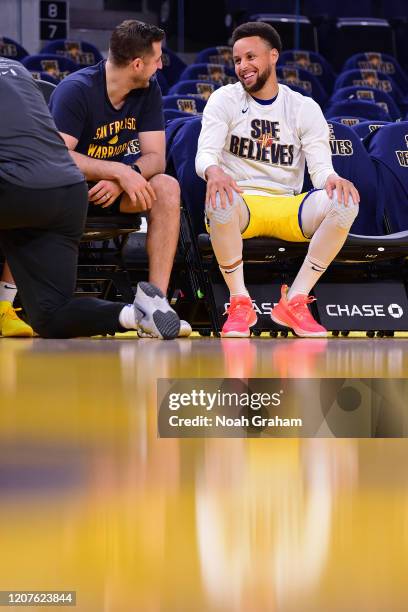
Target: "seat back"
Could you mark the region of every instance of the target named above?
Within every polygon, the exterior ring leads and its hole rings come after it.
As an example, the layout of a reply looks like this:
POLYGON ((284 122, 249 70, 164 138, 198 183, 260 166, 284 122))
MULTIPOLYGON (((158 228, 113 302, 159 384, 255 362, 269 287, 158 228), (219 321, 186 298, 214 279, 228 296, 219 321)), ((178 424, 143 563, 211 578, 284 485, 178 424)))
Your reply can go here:
POLYGON ((402 92, 390 76, 379 72, 375 70, 367 70, 353 69, 341 73, 337 78, 335 85, 335 90, 348 86, 364 86, 370 88, 378 89, 387 93, 394 99, 397 105, 402 104, 404 98, 402 92))
POLYGON ((53 54, 70 59, 81 67, 91 66, 97 63, 103 59, 102 54, 96 46, 90 43, 83 41, 74 41, 66 39, 57 39, 46 44, 40 52, 42 54, 53 54))
POLYGON ((191 80, 196 80, 211 81, 223 85, 236 82, 237 80, 234 70, 227 66, 221 64, 202 63, 198 64, 192 64, 185 69, 180 76, 180 81, 191 80))
POLYGON ((329 93, 333 90, 335 79, 335 74, 331 66, 323 56, 318 53, 312 51, 296 50, 288 50, 281 53, 279 57, 278 65, 301 68, 312 74, 318 79, 325 91, 329 93))
POLYGON ((201 98, 188 95, 169 95, 163 97, 163 109, 172 109, 193 114, 197 114, 202 113, 207 102, 201 98))
POLYGON ((276 70, 278 81, 288 85, 293 84, 306 90, 309 94, 319 105, 323 107, 327 101, 328 95, 319 81, 311 72, 297 67, 277 66, 276 70))
MULTIPOLYGON (((358 136, 351 127, 329 120, 330 144, 333 167, 340 176, 353 182, 360 194, 361 202, 358 215, 350 231, 355 234, 368 235, 384 235, 384 226, 383 222, 384 212, 383 202, 377 198, 376 185, 377 178, 374 165, 358 136)), ((303 189, 307 190, 311 187, 310 178, 306 177, 303 189)))
POLYGON ((78 70, 79 68, 78 64, 67 58, 53 54, 39 54, 27 56, 21 61, 29 71, 44 72, 49 74, 58 80, 62 80, 67 75, 78 70))
POLYGON ((206 182, 196 175, 195 166, 195 158, 197 150, 198 139, 201 129, 201 118, 197 117, 190 120, 185 121, 175 135, 170 149, 168 154, 173 166, 176 176, 181 188, 183 203, 187 207, 192 223, 195 236, 205 232, 204 219, 204 210, 206 187, 206 182))
POLYGON ((232 47, 228 46, 218 46, 206 48, 199 52, 196 58, 195 63, 206 63, 219 64, 234 68, 232 53, 232 47))
POLYGON ((364 86, 360 87, 354 86, 346 86, 339 89, 335 90, 331 98, 332 103, 344 100, 360 100, 373 102, 382 108, 388 113, 393 121, 399 120, 401 117, 401 113, 394 99, 389 94, 384 91, 364 86))
POLYGON ((0 37, 0 57, 4 57, 20 61, 25 57, 29 55, 25 48, 18 43, 12 39, 7 37, 0 37))
POLYGON ((355 54, 349 58, 344 64, 343 71, 352 69, 369 70, 376 70, 380 73, 390 76, 400 88, 404 94, 408 94, 408 78, 398 62, 392 55, 378 52, 365 52, 355 54))
POLYGON ((189 80, 185 81, 181 81, 172 86, 169 91, 169 95, 186 95, 197 96, 205 100, 207 100, 214 91, 220 87, 220 84, 215 82, 198 80, 189 80))
POLYGON ((162 63, 163 65, 162 72, 169 86, 171 86, 177 82, 186 66, 185 62, 173 51, 166 47, 164 47, 162 51, 162 63))
POLYGON ((371 133, 367 140, 368 153, 374 162, 377 171, 378 181, 378 197, 385 202, 385 212, 392 232, 404 231, 408 230, 408 121, 387 125, 371 133))
POLYGON ((352 127, 359 137, 362 140, 366 139, 370 134, 383 126, 389 124, 389 122, 383 121, 364 121, 352 126, 352 127))
POLYGON ((325 117, 329 118, 337 116, 353 116, 368 119, 372 119, 384 121, 392 121, 390 115, 384 111, 384 109, 372 102, 361 100, 342 100, 344 101, 332 102, 325 112, 325 117))

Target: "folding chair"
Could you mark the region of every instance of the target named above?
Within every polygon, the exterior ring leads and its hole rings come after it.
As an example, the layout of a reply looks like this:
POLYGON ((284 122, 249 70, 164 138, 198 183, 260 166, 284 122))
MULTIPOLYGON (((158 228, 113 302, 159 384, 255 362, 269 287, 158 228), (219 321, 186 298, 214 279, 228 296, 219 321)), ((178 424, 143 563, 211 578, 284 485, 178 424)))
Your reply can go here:
POLYGON ((220 87, 220 84, 215 82, 198 80, 189 80, 185 81, 181 81, 172 86, 169 90, 168 94, 171 95, 185 95, 185 94, 199 97, 205 100, 207 100, 214 91, 220 87))
POLYGON ((360 100, 373 102, 385 110, 384 111, 390 115, 392 122, 401 119, 401 112, 394 100, 389 94, 381 90, 363 86, 359 87, 355 86, 346 86, 339 89, 335 90, 330 100, 330 103, 349 100, 360 100))
POLYGON ((234 68, 232 53, 232 47, 228 46, 217 46, 215 47, 211 47, 204 49, 198 53, 195 62, 196 64, 201 63, 221 64, 229 67, 234 68))
POLYGON ((372 102, 361 100, 344 100, 342 101, 332 102, 325 111, 325 117, 329 119, 338 116, 351 116, 368 119, 392 122, 391 116, 385 112, 383 108, 372 102))
POLYGON ((176 83, 179 79, 181 74, 186 67, 185 62, 173 51, 166 47, 162 48, 162 61, 163 65, 162 72, 169 86, 171 86, 176 83))
POLYGON ((179 79, 180 81, 195 80, 211 81, 223 85, 236 82, 237 80, 234 70, 221 64, 201 63, 199 64, 193 64, 187 67, 181 74, 179 79))
POLYGON ((361 87, 361 86, 369 88, 378 89, 385 92, 393 98, 398 106, 404 104, 404 98, 403 94, 391 77, 372 69, 368 70, 353 69, 343 72, 337 77, 335 85, 335 91, 341 88, 349 86, 361 87))
POLYGON ((78 70, 80 66, 68 58, 52 54, 38 54, 36 55, 29 55, 22 60, 23 65, 30 71, 43 72, 47 73, 58 80, 62 80, 67 75, 78 70))
POLYGON ((7 37, 0 37, 0 57, 4 57, 20 61, 25 57, 29 55, 25 48, 18 43, 12 39, 7 37))
POLYGON ((74 41, 67 39, 58 39, 50 42, 44 46, 40 52, 40 54, 55 54, 70 59, 81 67, 90 66, 100 62, 103 58, 102 54, 96 46, 85 41, 74 41))
POLYGON ((404 94, 408 94, 408 78, 398 62, 393 56, 385 53, 375 52, 366 52, 362 53, 358 53, 348 58, 343 67, 343 71, 356 69, 363 70, 376 70, 380 73, 385 74, 391 77, 404 94))
POLYGON ((289 85, 293 84, 306 90, 311 97, 321 106, 323 107, 326 103, 328 96, 318 79, 310 72, 301 68, 296 67, 280 66, 280 65, 276 67, 277 78, 279 82, 289 85))
POLYGON ((163 109, 172 109, 193 114, 197 114, 202 113, 207 102, 201 98, 196 97, 188 95, 178 95, 177 94, 173 95, 163 96, 163 109))
POLYGON ((373 131, 375 131, 383 126, 389 124, 389 122, 383 121, 363 121, 351 127, 363 142, 373 131))
POLYGON ((282 52, 279 57, 278 65, 301 68, 312 74, 317 78, 326 92, 330 93, 333 89, 336 76, 329 62, 320 54, 312 51, 298 50, 288 50, 282 52))

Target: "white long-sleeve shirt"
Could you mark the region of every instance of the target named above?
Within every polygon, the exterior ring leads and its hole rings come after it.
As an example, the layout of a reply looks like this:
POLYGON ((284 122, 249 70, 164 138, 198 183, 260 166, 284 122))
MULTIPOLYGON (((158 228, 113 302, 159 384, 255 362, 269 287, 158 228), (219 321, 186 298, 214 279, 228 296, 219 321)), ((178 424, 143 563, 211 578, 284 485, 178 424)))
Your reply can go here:
POLYGON ((329 174, 336 174, 332 165, 329 141, 329 128, 320 108, 315 101, 292 90, 287 86, 280 84, 278 95, 272 104, 265 105, 258 102, 246 92, 240 83, 223 86, 211 95, 204 110, 196 160, 196 170, 198 175, 205 180, 205 170, 212 165, 217 165, 248 191, 261 191, 266 188, 278 193, 291 195, 301 193, 304 178, 305 158, 314 187, 323 188, 329 174))

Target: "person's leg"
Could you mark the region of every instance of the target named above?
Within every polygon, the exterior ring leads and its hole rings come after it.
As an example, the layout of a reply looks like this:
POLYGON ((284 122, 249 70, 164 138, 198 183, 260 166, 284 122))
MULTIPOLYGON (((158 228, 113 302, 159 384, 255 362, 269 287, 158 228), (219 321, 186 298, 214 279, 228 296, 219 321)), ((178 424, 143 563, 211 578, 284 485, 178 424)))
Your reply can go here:
POLYGON ((242 232, 248 224, 249 218, 248 209, 242 197, 235 192, 232 203, 227 203, 226 208, 222 208, 219 196, 217 195, 215 209, 210 203, 206 208, 206 215, 208 220, 212 246, 222 275, 230 292, 230 306, 227 311, 228 317, 223 326, 221 334, 224 337, 248 337, 250 333, 250 327, 256 323, 257 319, 250 297, 245 285, 244 278, 242 255, 242 232))
POLYGON ((358 213, 358 205, 354 204, 351 198, 346 205, 337 202, 337 195, 335 191, 331 200, 323 189, 309 193, 302 203, 300 214, 302 230, 305 236, 312 238, 304 261, 291 287, 283 286, 281 300, 272 310, 271 317, 275 322, 293 329, 297 335, 305 337, 327 336, 327 330, 314 320, 308 308, 308 304, 315 300, 307 295, 338 253, 345 241, 354 220, 358 213))
POLYGON ((17 293, 17 288, 7 262, 5 262, 2 271, 0 283, 0 335, 6 337, 32 337, 34 333, 31 327, 17 315, 17 310, 12 306, 17 293))
POLYGON ((339 252, 345 241, 352 225, 358 213, 359 206, 354 204, 351 196, 347 206, 337 201, 337 195, 335 191, 331 200, 325 190, 315 190, 303 202, 301 212, 301 220, 303 233, 311 239, 306 257, 288 293, 289 299, 298 294, 308 295, 313 287, 339 252))
MULTIPOLYGON (((67 337, 111 334, 124 329, 118 319, 127 305, 89 298, 73 298, 76 280, 76 272, 79 241, 84 229, 87 206, 87 193, 84 183, 59 189, 43 190, 13 189, 14 196, 4 197, 4 185, 0 185, 0 241, 19 289, 21 299, 34 330, 44 337, 67 337)), ((137 319, 143 316, 134 309, 134 323, 133 328, 137 328, 137 319)), ((131 317, 126 317, 127 323, 131 317)))

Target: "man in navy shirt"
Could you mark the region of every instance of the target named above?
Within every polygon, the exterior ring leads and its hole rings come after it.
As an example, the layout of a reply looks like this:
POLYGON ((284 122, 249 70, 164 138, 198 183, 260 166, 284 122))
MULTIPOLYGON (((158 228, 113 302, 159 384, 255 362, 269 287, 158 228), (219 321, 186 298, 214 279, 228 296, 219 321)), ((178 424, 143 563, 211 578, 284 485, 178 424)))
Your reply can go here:
POLYGON ((36 333, 45 337, 58 338, 114 333, 128 329, 153 328, 161 338, 174 338, 179 334, 180 320, 158 288, 148 283, 139 283, 137 295, 154 297, 155 311, 140 310, 132 304, 105 301, 90 297, 73 298, 76 281, 78 246, 84 230, 88 203, 87 186, 83 175, 73 161, 54 124, 43 96, 31 75, 21 63, 0 57, 0 98, 1 102, 0 125, 0 244, 17 284, 22 302, 30 324, 36 333))
MULTIPOLYGON (((165 32, 155 26, 128 19, 116 27, 111 36, 108 59, 70 75, 60 83, 51 98, 50 107, 57 126, 75 162, 88 181, 95 183, 89 191, 89 201, 101 210, 129 213, 146 212, 148 217, 147 250, 149 261, 149 281, 166 294, 178 240, 180 217, 180 189, 176 180, 165 174, 165 137, 161 93, 154 75, 157 69, 162 67, 162 42, 165 32)), ((143 312, 150 312, 154 307, 155 297, 146 295, 139 289, 136 302, 143 312)), ((153 336, 158 335, 154 323, 150 328, 146 323, 144 333, 153 336)), ((188 335, 192 330, 186 322, 182 322, 180 335, 188 335)))

